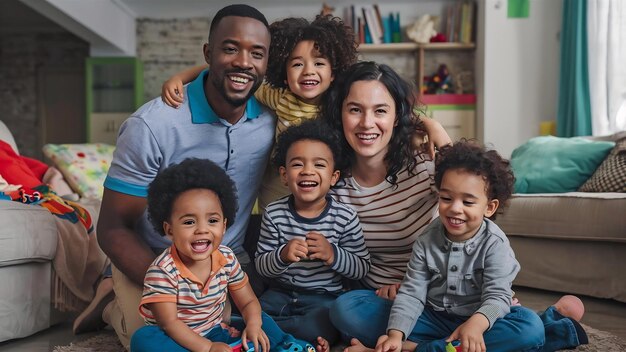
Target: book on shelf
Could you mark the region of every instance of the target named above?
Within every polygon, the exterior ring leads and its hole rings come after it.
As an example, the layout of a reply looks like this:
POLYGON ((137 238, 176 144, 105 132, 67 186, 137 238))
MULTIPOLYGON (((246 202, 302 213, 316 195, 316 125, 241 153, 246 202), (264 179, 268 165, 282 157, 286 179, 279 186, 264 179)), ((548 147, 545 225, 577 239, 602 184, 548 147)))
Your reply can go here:
POLYGON ((384 15, 380 10, 378 4, 368 5, 358 5, 352 4, 344 8, 343 15, 343 20, 345 24, 351 26, 355 34, 355 38, 359 43, 376 44, 399 42, 401 41, 401 37, 399 18, 399 13, 391 13, 384 15))
POLYGON ((474 23, 476 16, 476 3, 472 0, 461 0, 449 5, 446 10, 446 19, 445 32, 449 42, 473 43, 474 33, 474 23))

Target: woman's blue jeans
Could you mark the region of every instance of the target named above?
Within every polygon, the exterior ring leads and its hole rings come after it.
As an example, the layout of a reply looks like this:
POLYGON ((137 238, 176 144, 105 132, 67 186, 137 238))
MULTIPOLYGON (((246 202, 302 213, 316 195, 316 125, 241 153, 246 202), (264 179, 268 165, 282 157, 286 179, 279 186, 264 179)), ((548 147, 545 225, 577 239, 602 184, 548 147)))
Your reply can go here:
MULTIPOLYGON (((570 321, 561 321, 553 313, 553 306, 540 316, 528 309, 523 307, 512 306, 510 313, 503 318, 498 320, 490 330, 485 333, 484 338, 488 351, 549 351, 543 347, 545 338, 546 347, 553 351, 564 346, 578 346, 578 340, 569 328, 565 327, 570 321)), ((375 347, 378 337, 386 333, 387 323, 393 301, 380 298, 371 290, 355 290, 346 293, 339 297, 331 307, 330 314, 331 320, 341 333, 348 336, 357 338, 368 347, 375 347)), ((409 340, 417 342, 433 351, 439 350, 445 346, 444 340, 460 325, 467 319, 426 308, 418 320, 409 340)))

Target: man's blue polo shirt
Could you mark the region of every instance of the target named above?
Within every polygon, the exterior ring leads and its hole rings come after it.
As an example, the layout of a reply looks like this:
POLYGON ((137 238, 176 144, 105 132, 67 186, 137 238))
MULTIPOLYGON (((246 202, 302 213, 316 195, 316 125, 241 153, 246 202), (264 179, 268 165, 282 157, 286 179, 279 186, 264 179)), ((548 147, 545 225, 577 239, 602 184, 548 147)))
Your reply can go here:
MULTIPOLYGON (((253 98, 248 101, 244 115, 234 126, 217 116, 207 102, 204 92, 204 83, 209 71, 205 71, 186 87, 185 101, 177 110, 162 103, 161 98, 156 98, 142 106, 122 124, 117 141, 112 163, 104 184, 107 189, 138 197, 146 197, 148 186, 160 171, 171 165, 191 157, 209 159, 221 166, 236 184, 239 208, 235 220, 226 232, 222 244, 231 247, 235 253, 241 253, 246 229, 273 143, 275 127, 275 117, 253 98)), ((152 248, 166 248, 172 245, 170 241, 155 231, 144 212, 136 229, 152 248)))

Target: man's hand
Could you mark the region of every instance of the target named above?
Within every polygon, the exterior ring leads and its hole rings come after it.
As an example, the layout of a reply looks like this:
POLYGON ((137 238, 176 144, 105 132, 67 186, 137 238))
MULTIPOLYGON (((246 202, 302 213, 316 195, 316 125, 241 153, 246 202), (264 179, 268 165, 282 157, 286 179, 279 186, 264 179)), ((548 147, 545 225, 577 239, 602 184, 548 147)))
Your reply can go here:
POLYGON ((450 342, 456 340, 460 341, 463 352, 485 352, 486 350, 483 334, 489 327, 489 322, 485 316, 479 313, 475 313, 464 323, 458 327, 453 332, 446 340, 446 342, 450 342))
POLYGON ((309 251, 307 247, 307 242, 303 239, 297 238, 289 241, 285 247, 281 250, 280 255, 281 260, 286 263, 293 263, 298 262, 306 258, 309 251))
POLYGON ((309 259, 318 259, 324 262, 325 265, 331 266, 334 262, 335 258, 334 254, 334 250, 332 246, 328 241, 324 235, 320 233, 314 231, 307 233, 306 238, 306 243, 307 243, 309 259))
POLYGON ((376 295, 382 298, 390 300, 394 300, 395 299, 397 294, 400 287, 400 286, 399 282, 398 284, 385 285, 381 287, 375 291, 376 295))

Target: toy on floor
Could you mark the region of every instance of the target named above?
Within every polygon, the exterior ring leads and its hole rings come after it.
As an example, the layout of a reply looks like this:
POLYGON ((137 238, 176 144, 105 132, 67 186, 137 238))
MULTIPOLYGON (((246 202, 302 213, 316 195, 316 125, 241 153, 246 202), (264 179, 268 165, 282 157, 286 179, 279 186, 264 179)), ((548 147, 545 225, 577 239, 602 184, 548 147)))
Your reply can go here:
MULTIPOLYGON (((232 348, 232 352, 244 352, 243 347, 242 340, 240 339, 235 342, 231 343, 230 346, 232 348)), ((253 352, 254 350, 254 348, 252 342, 248 342, 248 348, 247 352, 253 352)))
POLYGON ((459 341, 457 340, 450 342, 446 345, 446 352, 461 352, 462 350, 462 348, 459 341))

